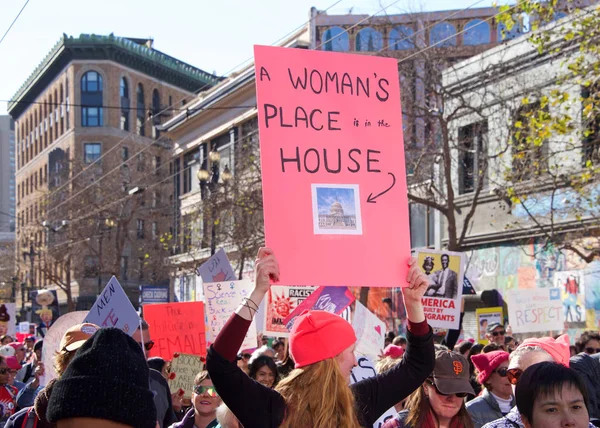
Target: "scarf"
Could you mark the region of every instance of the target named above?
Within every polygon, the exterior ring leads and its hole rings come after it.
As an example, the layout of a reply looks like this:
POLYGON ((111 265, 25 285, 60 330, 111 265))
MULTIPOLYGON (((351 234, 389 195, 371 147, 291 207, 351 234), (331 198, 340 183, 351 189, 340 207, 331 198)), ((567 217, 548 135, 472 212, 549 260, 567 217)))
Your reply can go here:
MULTIPOLYGON (((422 428, 437 428, 437 423, 432 411, 428 412, 428 413, 422 426, 422 428)), ((450 424, 450 428, 464 428, 462 424, 460 422, 458 416, 455 416, 452 420, 450 424)))

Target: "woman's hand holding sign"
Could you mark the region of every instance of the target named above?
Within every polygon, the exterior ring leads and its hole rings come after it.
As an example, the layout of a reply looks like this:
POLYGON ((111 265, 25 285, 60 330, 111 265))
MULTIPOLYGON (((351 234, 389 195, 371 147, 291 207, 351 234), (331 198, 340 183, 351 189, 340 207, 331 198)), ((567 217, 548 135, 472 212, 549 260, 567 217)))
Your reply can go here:
POLYGON ((260 248, 255 263, 255 285, 254 289, 249 297, 245 298, 243 304, 237 309, 236 313, 244 319, 251 320, 256 312, 265 295, 268 291, 272 281, 279 281, 279 265, 274 255, 273 251, 269 248, 260 248))
POLYGON ((418 265, 416 258, 411 258, 409 262, 409 271, 406 279, 409 284, 409 286, 402 289, 407 315, 409 320, 414 323, 419 323, 425 320, 425 316, 422 303, 422 299, 427 289, 429 282, 428 278, 418 265))

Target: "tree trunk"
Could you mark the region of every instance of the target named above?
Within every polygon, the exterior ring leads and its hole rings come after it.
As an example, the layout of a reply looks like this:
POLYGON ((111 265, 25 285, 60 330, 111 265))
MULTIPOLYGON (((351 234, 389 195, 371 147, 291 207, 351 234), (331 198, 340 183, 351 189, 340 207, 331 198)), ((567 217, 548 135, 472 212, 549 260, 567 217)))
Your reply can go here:
POLYGON ((70 255, 67 260, 66 285, 66 291, 68 312, 73 312, 75 309, 75 307, 72 296, 71 279, 71 260, 70 255))

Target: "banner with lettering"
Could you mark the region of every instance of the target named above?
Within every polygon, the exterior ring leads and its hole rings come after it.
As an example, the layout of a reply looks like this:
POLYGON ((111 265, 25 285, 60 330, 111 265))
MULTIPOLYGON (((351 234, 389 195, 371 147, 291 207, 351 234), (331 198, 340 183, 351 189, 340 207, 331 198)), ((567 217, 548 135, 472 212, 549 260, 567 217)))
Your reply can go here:
POLYGON ((267 245, 276 251, 281 270, 281 284, 339 286, 406 287, 407 260, 410 254, 408 207, 397 59, 298 49, 255 46, 255 60, 264 207, 265 238, 267 245), (386 248, 373 258, 373 248, 386 248))
POLYGON ((108 283, 90 310, 85 320, 87 322, 95 324, 101 327, 112 327, 119 328, 131 336, 139 327, 139 316, 117 279, 114 275, 108 283))
MULTIPOLYGON (((253 289, 253 283, 247 279, 244 280, 212 283, 204 283, 204 291, 207 307, 208 328, 210 332, 210 341, 214 340, 239 305, 241 304, 244 297, 249 297, 253 289)), ((240 350, 252 349, 257 348, 257 340, 256 317, 254 317, 240 350)))
POLYGON ((509 323, 514 333, 544 332, 551 331, 562 331, 564 328, 564 316, 563 305, 561 297, 561 290, 557 288, 538 288, 534 289, 523 289, 507 291, 507 303, 508 307, 509 323))
POLYGON ((302 314, 305 310, 321 310, 337 314, 341 316, 348 307, 355 301, 355 297, 347 287, 321 286, 316 290, 306 299, 287 317, 284 320, 287 330, 291 331, 296 318, 302 314))
POLYGON ((563 308, 565 316, 565 321, 569 323, 577 323, 586 322, 585 294, 584 279, 584 272, 580 271, 563 271, 559 272, 554 272, 554 287, 561 289, 561 296, 563 303, 563 308))
POLYGON ((318 288, 313 286, 286 286, 272 285, 267 293, 266 306, 264 313, 264 329, 263 333, 265 336, 282 337, 289 337, 289 332, 284 323, 284 319, 288 317, 294 309, 313 293, 318 288))
POLYGON ((355 353, 368 357, 375 362, 378 358, 378 355, 383 351, 384 347, 386 331, 385 323, 371 312, 361 303, 357 300, 352 320, 352 324, 356 334, 357 338, 355 353))
POLYGON ((430 326, 445 329, 458 329, 460 322, 461 303, 464 279, 464 270, 465 260, 463 253, 432 250, 417 250, 416 256, 418 264, 429 278, 429 285, 422 300, 426 317, 430 326))
POLYGON ((184 391, 183 398, 191 399, 195 383, 194 380, 197 374, 204 369, 204 362, 202 361, 202 357, 196 355, 175 353, 172 358, 169 379, 168 381, 171 393, 175 393, 180 390, 184 391))
POLYGON ((169 361, 175 353, 183 353, 201 356, 206 356, 207 351, 205 318, 204 317, 204 302, 181 302, 177 303, 158 304, 148 305, 143 308, 144 319, 149 325, 151 337, 155 344, 148 353, 150 357, 160 357, 169 361))
POLYGON ((196 269, 196 274, 201 277, 203 282, 214 282, 233 281, 237 279, 229 260, 223 248, 221 248, 203 264, 196 269))

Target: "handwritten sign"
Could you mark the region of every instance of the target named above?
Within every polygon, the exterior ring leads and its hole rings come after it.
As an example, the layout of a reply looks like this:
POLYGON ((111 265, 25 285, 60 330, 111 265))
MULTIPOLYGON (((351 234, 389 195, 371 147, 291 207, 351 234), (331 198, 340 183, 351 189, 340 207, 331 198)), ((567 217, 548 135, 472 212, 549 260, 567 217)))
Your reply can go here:
POLYGON ((255 59, 263 190, 266 244, 276 250, 281 270, 281 283, 285 285, 302 285, 396 287, 406 286, 406 260, 410 255, 408 208, 397 61, 395 59, 307 50, 255 46, 255 59), (386 248, 376 257, 371 257, 373 248, 386 248))
POLYGON ((90 310, 84 322, 92 323, 102 327, 114 327, 122 330, 129 335, 133 335, 139 325, 139 316, 115 276, 113 276, 104 289, 90 310))
POLYGON ((378 356, 384 347, 385 341, 386 327, 384 322, 367 309, 364 305, 357 301, 353 318, 352 323, 354 329, 357 337, 357 342, 355 351, 357 354, 369 357, 373 361, 377 360, 378 356))
POLYGON ((565 321, 569 323, 574 322, 586 322, 585 297, 584 276, 583 272, 577 271, 563 271, 554 273, 554 286, 561 290, 561 296, 563 303, 563 308, 565 315, 565 321))
POLYGON ((201 358, 197 355, 183 354, 174 354, 171 365, 171 371, 168 382, 171 392, 174 393, 180 390, 180 389, 184 391, 183 397, 190 399, 193 392, 195 376, 204 369, 204 364, 201 358))
POLYGON ((56 353, 60 351, 60 343, 66 331, 75 325, 83 323, 89 312, 83 311, 74 311, 61 316, 56 320, 48 330, 44 338, 42 352, 42 358, 44 363, 45 373, 45 380, 46 382, 57 377, 54 367, 54 360, 56 353))
POLYGON ((349 307, 354 302, 355 298, 347 287, 321 286, 316 290, 289 315, 284 321, 286 327, 290 332, 297 317, 307 310, 320 310, 342 315, 345 309, 349 307))
POLYGON ((204 263, 196 269, 197 275, 201 277, 203 282, 217 282, 232 281, 236 280, 236 276, 224 250, 222 248, 204 263))
POLYGON ((555 330, 563 331, 564 325, 564 315, 560 289, 554 288, 543 288, 537 289, 511 290, 507 292, 507 299, 509 319, 510 324, 514 333, 543 332, 555 330))
POLYGON ((284 319, 288 317, 291 313, 297 307, 317 289, 317 287, 301 286, 294 287, 292 286, 286 286, 272 285, 268 292, 266 301, 266 309, 264 312, 264 335, 276 337, 289 337, 289 332, 284 323, 284 319))
POLYGON ((157 356, 169 361, 175 353, 183 353, 201 356, 205 356, 207 351, 206 339, 205 335, 204 302, 182 302, 180 303, 158 304, 144 306, 144 318, 149 325, 151 337, 155 343, 154 347, 149 351, 149 356, 153 357, 157 356))
MULTIPOLYGON (((244 297, 250 296, 253 286, 251 280, 245 279, 246 280, 211 283, 204 283, 204 290, 207 306, 208 328, 210 332, 210 336, 213 341, 222 329, 237 307, 241 304, 244 297)), ((257 348, 257 340, 256 317, 254 317, 241 347, 241 350, 257 348)))
POLYGON ((357 359, 357 365, 352 370, 350 378, 350 384, 356 383, 368 378, 375 377, 377 374, 373 361, 366 357, 358 356, 357 359))
POLYGON ((430 326, 445 329, 459 329, 461 304, 464 279, 464 268, 465 260, 462 253, 431 250, 419 250, 416 254, 418 264, 429 278, 429 285, 422 300, 426 317, 430 326))
POLYGON ((478 342, 482 344, 487 344, 488 342, 486 337, 487 329, 488 325, 491 325, 495 323, 503 324, 503 307, 489 307, 487 308, 476 308, 476 316, 478 336, 478 342))

